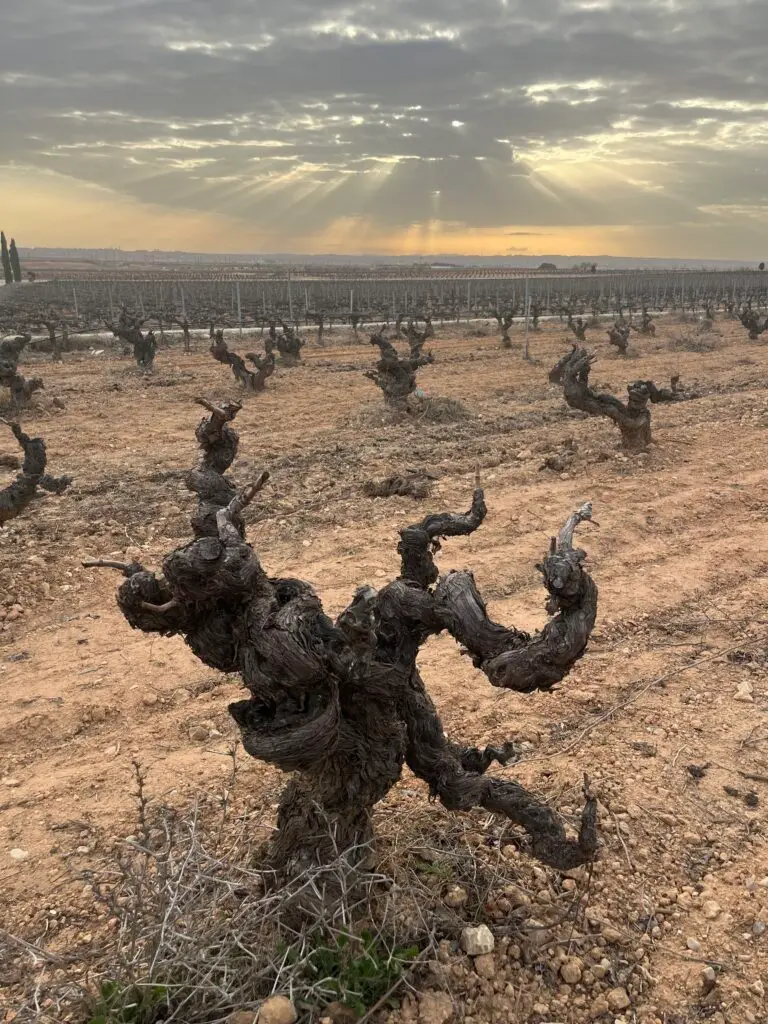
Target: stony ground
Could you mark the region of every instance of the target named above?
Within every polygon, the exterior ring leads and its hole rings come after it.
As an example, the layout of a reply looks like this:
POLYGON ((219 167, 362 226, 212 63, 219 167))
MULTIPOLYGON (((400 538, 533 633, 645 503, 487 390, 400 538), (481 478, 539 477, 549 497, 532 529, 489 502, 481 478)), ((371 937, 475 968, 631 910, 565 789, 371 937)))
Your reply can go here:
MULTIPOLYGON (((634 358, 621 359, 610 350, 602 330, 594 331, 594 383, 623 394, 627 381, 641 377, 664 383, 675 372, 700 398, 653 409, 655 445, 645 456, 625 457, 612 424, 569 411, 546 372, 568 345, 563 327, 549 326, 531 343, 537 365, 501 348, 490 328, 438 330, 435 363, 419 374, 426 394, 460 399, 471 414, 459 423, 388 422, 375 388, 360 372, 373 362, 370 350, 333 335, 297 369, 279 371, 238 416, 242 444, 234 475, 243 482, 267 467, 273 480, 249 512, 249 536, 270 572, 311 580, 331 614, 344 607, 357 584, 388 579, 397 571, 397 529, 433 510, 466 508, 479 469, 489 508, 486 524, 471 538, 445 543, 441 567, 471 567, 496 619, 530 629, 545 621, 535 564, 566 514, 589 498, 599 525, 581 536, 600 592, 599 620, 586 657, 555 692, 528 696, 495 691, 445 637, 428 643, 420 665, 449 733, 479 743, 515 738, 527 742, 524 762, 507 771, 575 820, 585 771, 600 795, 603 849, 591 875, 565 878, 536 866, 514 846, 495 847, 499 823, 468 818, 464 837, 495 862, 496 886, 469 923, 487 922, 496 935, 495 951, 475 959, 445 943, 391 1019, 439 1024, 452 1016, 469 1022, 700 1021, 768 1021, 768 843, 768 621, 762 608, 768 598, 768 348, 746 341, 738 324, 719 323, 712 335, 667 322, 653 339, 634 338, 634 358), (366 480, 421 467, 435 479, 428 498, 369 499, 361 491, 366 480), (540 929, 561 907, 560 928, 540 929)), ((100 921, 80 876, 134 826, 131 760, 143 764, 153 798, 179 806, 220 793, 228 777, 235 732, 225 707, 238 693, 237 680, 210 672, 179 641, 131 633, 114 604, 115 574, 81 568, 85 557, 134 557, 151 566, 186 538, 191 500, 181 476, 195 458, 196 396, 236 398, 239 387, 199 341, 197 353, 161 350, 153 375, 142 377, 115 355, 69 356, 60 367, 38 358, 46 388, 24 425, 47 440, 51 472, 73 474, 76 483, 63 498, 43 498, 0 532, 0 897, 4 927, 70 948, 98 942, 100 921)), ((403 816, 448 820, 408 775, 379 811, 380 827, 391 830, 403 816)), ((280 785, 278 773, 244 759, 238 779, 267 809, 280 785)), ((446 876, 443 896, 461 904, 462 880, 446 876)), ((19 982, 17 966, 0 977, 10 997, 19 982)), ((14 453, 11 434, 0 438, 0 453, 14 453)))

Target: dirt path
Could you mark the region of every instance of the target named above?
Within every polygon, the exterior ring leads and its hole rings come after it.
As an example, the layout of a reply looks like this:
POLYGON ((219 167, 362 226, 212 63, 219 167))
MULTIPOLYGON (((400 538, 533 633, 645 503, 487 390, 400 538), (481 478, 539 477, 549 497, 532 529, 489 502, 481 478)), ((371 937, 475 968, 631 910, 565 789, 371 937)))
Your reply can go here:
MULTIPOLYGON (((314 349, 296 370, 281 370, 240 414, 239 481, 269 467, 273 481, 250 514, 249 536, 270 572, 311 580, 331 614, 345 605, 356 585, 393 577, 398 528, 438 508, 464 508, 479 466, 489 508, 487 523, 471 540, 449 541, 440 557, 441 568, 471 567, 496 619, 530 629, 545 619, 535 564, 569 510, 592 499, 599 527, 581 536, 601 595, 598 626, 585 658, 555 693, 524 696, 494 690, 446 638, 429 642, 420 663, 449 733, 478 743, 521 737, 532 745, 515 776, 569 810, 586 770, 600 793, 605 848, 589 912, 618 919, 638 943, 644 920, 659 924, 645 958, 653 984, 641 1020, 699 1020, 701 959, 719 962, 727 1021, 768 1021, 768 1005, 758 993, 768 971, 764 924, 768 922, 768 683, 768 468, 768 348, 746 342, 732 325, 721 325, 724 345, 714 352, 672 352, 669 341, 680 329, 665 324, 657 339, 634 341, 642 358, 621 361, 595 331, 600 359, 591 376, 623 395, 627 381, 640 376, 664 383, 675 372, 707 394, 691 402, 653 408, 655 445, 649 454, 630 459, 620 454, 612 425, 571 412, 545 374, 567 345, 562 329, 551 327, 532 341, 538 367, 500 349, 496 337, 437 336, 435 361, 418 378, 427 394, 458 398, 472 414, 459 424, 386 424, 376 389, 360 372, 373 361, 367 346, 314 349), (360 493, 365 479, 426 464, 438 479, 428 499, 370 500, 360 493), (540 468, 548 455, 562 459, 560 471, 540 468), (698 781, 687 767, 707 765, 698 781)), ((77 920, 83 910, 70 876, 125 833, 132 816, 131 758, 146 767, 154 795, 176 804, 217 792, 231 765, 226 751, 236 738, 225 707, 238 693, 237 681, 202 667, 180 642, 132 633, 114 605, 115 575, 80 568, 82 557, 136 554, 150 567, 184 539, 191 502, 180 475, 194 460, 195 395, 227 399, 240 393, 229 373, 206 355, 161 351, 152 378, 140 378, 126 361, 69 357, 62 367, 44 363, 45 396, 27 426, 47 439, 51 472, 70 472, 77 482, 63 499, 44 498, 0 533, 0 686, 0 900, 15 923, 35 927, 54 908, 77 920), (10 849, 23 849, 29 859, 12 861, 10 849), (63 412, 50 406, 53 395, 65 400, 63 412)), ((277 792, 280 773, 250 761, 241 770, 259 793, 277 792)), ((582 1007, 560 1009, 560 1020, 589 1020, 589 998, 582 1007)))

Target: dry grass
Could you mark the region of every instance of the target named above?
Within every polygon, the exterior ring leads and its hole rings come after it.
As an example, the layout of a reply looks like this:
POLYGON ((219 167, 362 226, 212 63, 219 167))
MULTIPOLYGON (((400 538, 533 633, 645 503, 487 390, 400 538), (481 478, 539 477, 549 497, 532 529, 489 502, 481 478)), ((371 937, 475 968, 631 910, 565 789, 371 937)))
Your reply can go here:
POLYGON ((703 353, 715 351, 723 347, 724 343, 721 335, 715 328, 711 321, 704 319, 693 324, 684 326, 672 339, 669 346, 672 351, 681 352, 685 351, 703 353))
MULTIPOLYGON (((96 904, 107 910, 107 928, 90 950, 63 954, 44 942, 0 932, 0 961, 8 965, 6 976, 16 1024, 158 1024, 223 1024, 234 1010, 255 1010, 273 992, 287 994, 306 1018, 316 1020, 333 1001, 349 1007, 365 1021, 406 994, 437 961, 441 940, 455 941, 466 924, 489 920, 487 909, 510 882, 533 893, 533 880, 522 880, 502 852, 509 839, 493 835, 493 816, 456 816, 436 808, 425 815, 421 806, 383 808, 387 821, 376 849, 351 851, 360 866, 351 866, 349 852, 326 866, 313 868, 289 883, 278 884, 272 872, 259 868, 267 823, 250 812, 236 811, 237 771, 233 753, 233 776, 215 814, 196 804, 181 814, 149 800, 142 770, 134 764, 138 813, 136 834, 122 841, 96 869, 78 876, 92 888, 96 904), (444 901, 446 891, 459 885, 467 896, 462 905, 452 910, 444 901)), ((563 905, 537 908, 537 930, 562 927, 563 905), (555 915, 549 926, 540 920, 555 915)), ((525 917, 505 915, 506 927, 495 931, 525 939, 525 917)), ((577 914, 581 907, 577 893, 566 915, 577 914)))
POLYGON ((378 498, 385 498, 395 496, 404 496, 411 497, 417 500, 422 500, 430 495, 432 480, 425 475, 420 475, 412 473, 407 473, 403 475, 398 474, 382 479, 374 479, 364 482, 362 490, 367 497, 378 498))
POLYGON ((406 406, 398 407, 389 406, 384 403, 370 404, 348 418, 344 424, 362 427, 400 425, 406 423, 444 424, 464 421, 470 417, 470 412, 462 402, 454 398, 438 396, 434 397, 416 394, 409 396, 406 406))
POLYGON ((467 419, 470 415, 469 411, 461 401, 447 397, 437 397, 423 396, 414 399, 410 408, 411 414, 422 421, 428 423, 450 423, 457 422, 467 419))
POLYGON ((231 815, 227 796, 220 816, 212 821, 198 804, 182 814, 149 803, 141 770, 136 766, 138 817, 137 835, 126 840, 95 870, 82 877, 92 886, 96 901, 108 910, 111 928, 92 955, 84 959, 58 955, 35 943, 0 932, 0 958, 15 966, 19 988, 16 1021, 73 1021, 106 1024, 153 1024, 158 1020, 188 1023, 224 1021, 233 1010, 257 1009, 261 1001, 275 991, 286 993, 302 1008, 310 1010, 337 1000, 363 1007, 377 1000, 403 979, 403 970, 432 947, 427 921, 413 916, 421 893, 404 893, 395 881, 378 871, 352 867, 346 856, 279 886, 271 873, 259 869, 258 831, 248 815, 231 815), (68 969, 80 959, 83 969, 77 977, 68 969))

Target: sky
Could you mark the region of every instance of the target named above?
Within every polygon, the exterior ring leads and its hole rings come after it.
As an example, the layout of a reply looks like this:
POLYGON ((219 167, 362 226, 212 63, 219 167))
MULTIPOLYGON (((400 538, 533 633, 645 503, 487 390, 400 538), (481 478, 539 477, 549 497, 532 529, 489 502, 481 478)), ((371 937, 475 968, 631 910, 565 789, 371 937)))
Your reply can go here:
POLYGON ((24 0, 0 5, 0 225, 23 246, 158 248, 216 252, 578 254, 759 260, 768 258, 768 2, 762 0, 158 0, 24 0))

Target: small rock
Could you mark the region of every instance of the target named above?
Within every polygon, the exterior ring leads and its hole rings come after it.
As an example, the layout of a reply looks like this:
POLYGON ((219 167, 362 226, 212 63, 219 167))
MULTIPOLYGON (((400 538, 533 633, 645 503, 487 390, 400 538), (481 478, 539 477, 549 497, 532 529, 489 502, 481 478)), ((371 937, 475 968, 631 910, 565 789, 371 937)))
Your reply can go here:
POLYGON ((609 925, 604 925, 601 930, 602 934, 606 941, 612 944, 622 944, 625 939, 623 932, 609 925))
POLYGON ((717 983, 717 976, 715 970, 710 966, 706 966, 701 973, 702 985, 705 995, 713 990, 717 983))
POLYGON ((580 959, 574 957, 567 960, 560 968, 560 973, 565 983, 570 985, 574 985, 581 981, 582 975, 582 963, 580 959))
POLYGON ((590 1017, 593 1019, 598 1019, 608 1012, 610 1008, 604 995, 598 995, 590 1006, 590 1017))
POLYGON ((356 1011, 340 1002, 334 1001, 327 1006, 324 1012, 326 1019, 330 1020, 331 1024, 356 1024, 359 1017, 356 1011))
POLYGON ((189 729, 188 735, 190 739, 195 742, 206 742, 209 738, 209 730, 202 726, 194 726, 189 729))
POLYGON ((453 1014, 453 1002, 447 993, 439 991, 428 991, 421 994, 419 1006, 419 1024, 446 1024, 453 1014))
POLYGON ((157 705, 159 701, 159 696, 155 693, 151 693, 143 696, 142 701, 143 705, 149 707, 157 705))
POLYGON ((761 937, 766 931, 766 923, 762 921, 755 921, 752 927, 752 934, 756 937, 761 937))
POLYGON ((10 856, 12 860, 19 862, 25 861, 29 858, 30 854, 26 850, 19 848, 14 848, 10 850, 10 856))
POLYGON ((758 979, 758 980, 750 984, 749 988, 750 992, 756 995, 761 999, 763 999, 765 995, 765 989, 764 985, 762 981, 758 979))
POLYGON ((585 881, 587 876, 587 872, 583 866, 578 866, 578 867, 566 870, 561 872, 562 877, 572 879, 578 882, 585 881))
POLYGON ((5 777, 2 781, 5 786, 9 788, 17 788, 22 784, 18 779, 11 777, 5 777))
POLYGON ((443 901, 445 905, 453 909, 456 909, 465 905, 468 899, 468 891, 457 885, 450 888, 446 894, 443 901))
POLYGON ((701 943, 696 939, 692 937, 689 937, 686 942, 687 949, 693 952, 699 952, 701 949, 701 943))
POLYGON ((600 980, 604 979, 610 971, 611 965, 607 958, 590 968, 595 979, 600 980))
POLYGON ((748 703, 753 703, 754 701, 752 684, 748 680, 744 680, 738 684, 737 689, 734 695, 734 699, 739 702, 748 703))
POLYGON ((608 992, 607 997, 608 1008, 613 1011, 620 1011, 628 1008, 631 1004, 630 998, 625 988, 621 987, 617 987, 608 992))
POLYGON ((531 901, 530 897, 517 885, 511 884, 504 887, 502 891, 505 899, 507 899, 513 908, 530 905, 531 901))
POLYGON ((490 954, 486 954, 475 957, 474 962, 474 967, 477 974, 481 977, 489 980, 494 978, 496 974, 496 968, 493 956, 490 954))
POLYGON ((460 942, 461 947, 469 956, 479 956, 492 953, 495 946, 495 940, 493 935, 486 925, 481 925, 477 927, 467 927, 462 932, 460 942))
POLYGON ((703 902, 702 906, 702 911, 706 920, 714 920, 721 914, 722 909, 717 902, 711 900, 703 902))
POLYGON ((297 1012, 291 1000, 281 995, 274 995, 263 1002, 259 1010, 257 1020, 259 1024, 295 1024, 298 1018, 297 1012))

